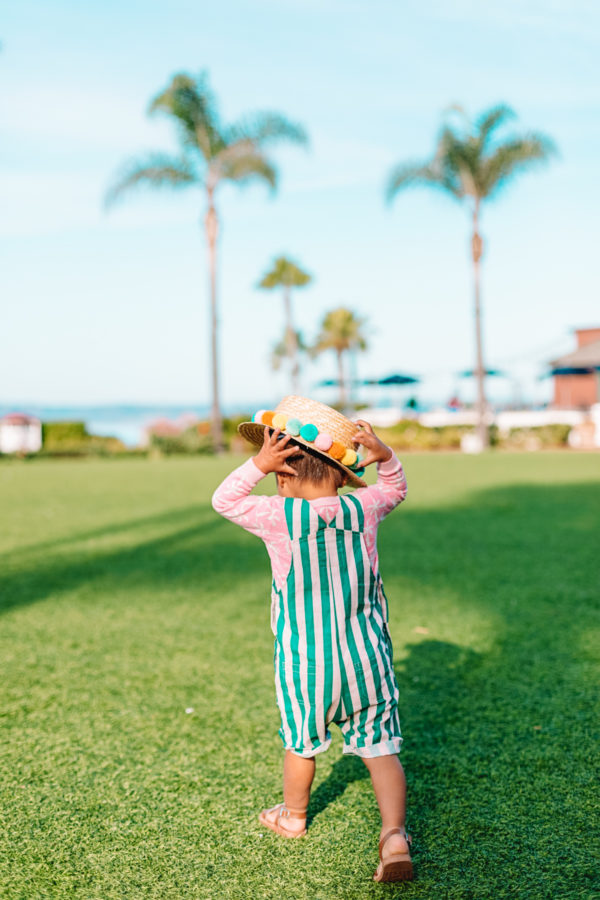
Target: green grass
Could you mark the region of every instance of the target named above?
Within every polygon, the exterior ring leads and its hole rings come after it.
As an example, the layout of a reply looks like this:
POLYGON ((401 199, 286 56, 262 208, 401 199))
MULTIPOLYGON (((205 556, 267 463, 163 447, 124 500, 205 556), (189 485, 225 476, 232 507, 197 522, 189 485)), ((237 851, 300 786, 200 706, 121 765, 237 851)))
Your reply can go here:
POLYGON ((409 781, 409 828, 414 835, 415 883, 383 887, 369 881, 376 864, 377 809, 364 766, 358 759, 341 757, 340 735, 318 765, 307 839, 287 842, 257 827, 256 812, 280 799, 281 752, 272 673, 268 560, 262 543, 212 513, 210 493, 233 463, 229 460, 195 459, 6 463, 0 464, 1 610, 0 896, 6 900, 73 897, 97 900, 128 898, 286 898, 290 900, 367 900, 371 898, 590 898, 600 896, 594 853, 598 848, 597 731, 600 457, 550 453, 537 455, 406 456, 409 498, 382 526, 378 546, 390 607, 405 745, 401 756, 409 781))

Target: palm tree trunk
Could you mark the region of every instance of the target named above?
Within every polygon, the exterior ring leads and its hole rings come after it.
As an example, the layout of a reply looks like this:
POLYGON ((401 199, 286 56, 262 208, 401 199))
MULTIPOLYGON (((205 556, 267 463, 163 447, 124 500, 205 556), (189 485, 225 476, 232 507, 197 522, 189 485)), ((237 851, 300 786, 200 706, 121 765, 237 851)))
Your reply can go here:
POLYGON ((298 394, 299 390, 299 376, 298 351, 296 334, 293 325, 291 303, 291 293, 289 285, 284 285, 284 301, 286 324, 286 336, 285 340, 286 346, 286 352, 290 361, 292 394, 298 394))
POLYGON ((479 201, 476 200, 473 212, 472 255, 474 278, 474 309, 476 353, 476 365, 475 372, 477 391, 477 424, 476 428, 482 448, 487 448, 489 444, 489 435, 486 420, 486 414, 487 406, 485 394, 485 370, 483 358, 483 349, 481 315, 480 275, 480 262, 483 250, 483 242, 479 230, 479 201))
POLYGON ((339 402, 341 411, 345 411, 347 404, 347 396, 343 362, 343 352, 340 348, 336 350, 338 370, 339 394, 339 402))
POLYGON ((212 192, 208 192, 208 207, 205 219, 205 226, 208 254, 211 335, 211 386, 212 390, 211 419, 212 434, 215 452, 220 453, 224 451, 222 418, 220 404, 219 368, 218 349, 218 327, 217 302, 217 258, 218 218, 213 202, 212 192))

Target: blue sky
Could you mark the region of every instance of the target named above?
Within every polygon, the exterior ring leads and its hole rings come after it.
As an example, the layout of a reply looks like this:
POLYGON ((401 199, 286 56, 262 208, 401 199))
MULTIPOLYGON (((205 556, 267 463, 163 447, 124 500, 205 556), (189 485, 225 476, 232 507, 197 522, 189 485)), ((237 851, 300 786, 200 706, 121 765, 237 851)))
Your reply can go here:
MULTIPOLYGON (((0 59, 1 166, 0 171, 0 285, 3 301, 3 351, 0 355, 0 402, 14 405, 118 402, 205 403, 209 397, 207 282, 202 232, 202 194, 138 194, 108 214, 101 208, 104 191, 122 160, 150 149, 173 149, 176 142, 168 122, 145 116, 148 101, 176 71, 208 69, 225 121, 255 109, 278 110, 307 127, 311 149, 279 148, 273 152, 282 176, 275 198, 260 187, 222 189, 218 202, 223 224, 220 249, 223 401, 228 405, 265 405, 287 391, 286 376, 269 371, 269 348, 283 330, 280 296, 255 290, 256 283, 274 256, 285 251, 315 275, 314 284, 294 297, 296 322, 309 339, 326 310, 343 303, 368 319, 370 347, 358 363, 363 377, 406 371, 423 375, 422 399, 445 400, 457 383, 454 372, 472 366, 474 350, 467 213, 446 198, 422 191, 406 192, 389 208, 383 203, 383 183, 393 163, 429 155, 444 107, 459 101, 472 113, 503 100, 516 108, 520 127, 545 131, 557 141, 561 157, 547 168, 522 176, 484 213, 483 232, 488 241, 483 282, 485 345, 488 364, 510 371, 511 379, 490 385, 492 395, 505 399, 519 389, 537 400, 549 396, 549 383, 536 380, 546 359, 573 346, 572 328, 600 324, 597 236, 600 133, 600 9, 586 0, 363 2, 328 0, 232 0, 222 3, 113 0, 85 3, 23 0, 5 11, 0 59)), ((335 361, 324 358, 305 373, 304 389, 333 374, 335 361)))

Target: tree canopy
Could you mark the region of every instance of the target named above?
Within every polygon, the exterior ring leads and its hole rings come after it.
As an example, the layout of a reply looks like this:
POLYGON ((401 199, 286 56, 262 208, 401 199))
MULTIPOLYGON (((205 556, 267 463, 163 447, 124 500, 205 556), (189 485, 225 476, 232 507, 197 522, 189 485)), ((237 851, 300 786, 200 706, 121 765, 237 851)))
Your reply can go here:
POLYGON ((245 183, 255 180, 266 182, 273 190, 277 183, 277 170, 267 154, 268 147, 283 140, 306 145, 308 140, 304 129, 279 114, 270 112, 257 113, 227 126, 221 121, 206 73, 202 72, 196 77, 183 73, 176 74, 168 85, 153 98, 148 111, 150 115, 161 113, 170 117, 175 123, 179 142, 179 154, 151 153, 144 158, 131 160, 125 164, 106 196, 107 205, 112 204, 125 192, 143 183, 155 187, 181 188, 195 183, 212 194, 222 181, 245 183))
POLYGON ((426 185, 445 191, 460 201, 470 197, 476 203, 494 196, 519 172, 534 165, 546 162, 557 151, 550 137, 533 132, 522 135, 507 134, 503 139, 498 134, 501 128, 516 118, 514 110, 503 104, 484 111, 473 120, 469 119, 461 107, 454 106, 448 112, 456 121, 446 121, 441 128, 433 156, 429 161, 403 163, 395 167, 389 175, 386 187, 386 199, 391 202, 401 189, 412 186, 426 185))
POLYGON ((285 287, 301 287, 306 285, 312 280, 312 276, 303 270, 291 260, 284 256, 276 258, 270 271, 265 274, 259 283, 259 287, 265 289, 271 289, 282 286, 285 287))
POLYGON ((356 316, 352 311, 344 307, 339 307, 326 314, 322 322, 319 333, 313 348, 313 353, 319 353, 329 349, 332 349, 339 353, 352 349, 367 350, 367 340, 364 330, 365 320, 356 316))

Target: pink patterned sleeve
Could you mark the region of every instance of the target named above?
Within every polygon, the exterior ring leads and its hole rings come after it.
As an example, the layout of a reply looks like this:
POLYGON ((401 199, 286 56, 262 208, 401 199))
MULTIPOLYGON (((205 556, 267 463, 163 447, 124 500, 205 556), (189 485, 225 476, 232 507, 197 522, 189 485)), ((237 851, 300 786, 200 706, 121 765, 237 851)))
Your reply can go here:
POLYGON ((270 559, 275 583, 280 588, 285 581, 291 564, 291 547, 285 516, 283 498, 277 496, 251 495, 251 491, 266 475, 255 465, 254 460, 250 459, 226 478, 213 494, 212 505, 216 512, 263 540, 266 546, 270 559))
POLYGON ((212 505, 216 512, 266 541, 274 536, 282 533, 287 534, 283 502, 279 496, 250 495, 253 488, 266 476, 255 464, 252 458, 228 475, 213 494, 212 505))
POLYGON ((396 455, 392 454, 389 460, 377 466, 378 474, 377 483, 366 488, 361 488, 354 492, 354 496, 359 500, 363 508, 365 520, 364 531, 367 548, 375 571, 378 567, 377 540, 377 528, 379 523, 401 502, 405 499, 407 492, 406 480, 402 466, 396 455))

